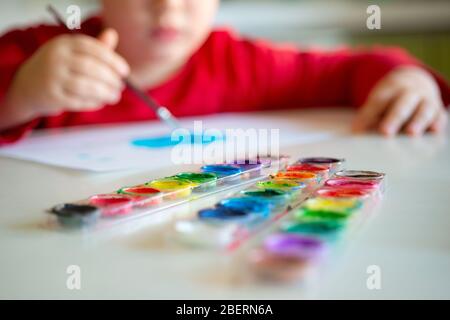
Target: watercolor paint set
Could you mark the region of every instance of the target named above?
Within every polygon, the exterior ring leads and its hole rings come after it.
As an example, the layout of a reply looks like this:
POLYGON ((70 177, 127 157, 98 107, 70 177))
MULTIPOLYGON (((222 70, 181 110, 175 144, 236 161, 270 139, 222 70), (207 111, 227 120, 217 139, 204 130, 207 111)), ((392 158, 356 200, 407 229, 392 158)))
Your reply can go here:
POLYGON ((326 157, 302 158, 290 164, 288 156, 275 159, 267 158, 201 166, 197 171, 179 173, 172 176, 151 180, 135 186, 127 186, 110 193, 95 195, 87 199, 55 206, 50 211, 59 225, 66 228, 97 229, 127 220, 145 216, 227 190, 226 196, 221 194, 213 207, 199 209, 189 213, 189 218, 175 219, 168 233, 169 240, 186 247, 207 248, 226 253, 232 260, 232 270, 238 270, 237 274, 245 279, 269 280, 279 282, 295 283, 303 281, 312 271, 316 272, 345 238, 358 228, 382 197, 385 187, 385 174, 371 171, 347 170, 343 169, 345 160, 326 157))
POLYGON ((214 207, 199 210, 194 218, 175 221, 172 232, 171 239, 183 244, 191 246, 216 248, 228 250, 235 250, 242 244, 268 227, 288 213, 319 189, 336 171, 340 169, 343 163, 343 159, 325 158, 302 158, 296 162, 283 168, 277 172, 239 192, 216 203, 214 207))
POLYGON ((267 178, 270 174, 287 165, 287 157, 282 157, 275 159, 262 157, 254 160, 236 161, 231 163, 204 165, 199 170, 192 172, 182 172, 172 176, 151 180, 135 186, 126 186, 109 193, 95 195, 83 200, 57 205, 48 211, 56 218, 58 225, 67 228, 97 229, 116 224, 125 220, 138 218, 144 216, 204 197, 235 188, 241 187, 267 178))
POLYGON ((236 260, 240 274, 254 278, 279 282, 294 283, 300 282, 312 273, 316 273, 322 264, 351 233, 358 230, 360 226, 378 203, 384 192, 384 174, 370 171, 343 170, 336 173, 323 183, 321 187, 315 191, 311 197, 289 213, 286 218, 247 247, 236 260))
POLYGON ((325 261, 336 252, 342 241, 356 231, 380 201, 385 189, 385 174, 371 171, 343 170, 344 160, 328 158, 303 158, 263 179, 232 195, 221 200, 211 207, 198 210, 193 217, 174 221, 170 235, 170 240, 187 247, 212 249, 231 254, 231 270, 245 281, 249 279, 267 280, 289 284, 301 282, 312 272, 317 272, 325 261))

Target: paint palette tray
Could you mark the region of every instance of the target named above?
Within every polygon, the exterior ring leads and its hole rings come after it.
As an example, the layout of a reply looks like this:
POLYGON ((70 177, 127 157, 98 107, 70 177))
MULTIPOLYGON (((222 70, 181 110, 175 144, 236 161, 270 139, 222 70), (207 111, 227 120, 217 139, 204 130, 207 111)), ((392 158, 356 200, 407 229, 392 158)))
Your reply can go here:
POLYGON ((194 172, 182 172, 173 176, 152 180, 136 186, 124 187, 114 192, 96 195, 82 200, 55 206, 49 211, 56 219, 58 225, 68 228, 89 228, 96 227, 101 228, 131 219, 145 216, 197 199, 235 188, 241 187, 264 179, 277 170, 286 166, 288 158, 283 156, 277 159, 267 158, 259 158, 254 160, 238 161, 231 163, 206 165, 194 172))
POLYGON ((174 223, 171 239, 190 246, 217 248, 229 250, 234 250, 248 239, 270 226, 301 203, 315 192, 329 176, 339 169, 343 162, 343 159, 321 158, 301 159, 295 163, 272 174, 266 179, 256 182, 251 186, 219 202, 213 207, 200 210, 194 218, 187 220, 179 220, 174 223), (321 163, 313 163, 319 159, 321 163))
POLYGON ((365 171, 353 171, 343 170, 336 173, 314 192, 312 196, 298 207, 290 211, 283 220, 246 247, 236 259, 238 273, 246 278, 269 280, 273 282, 290 283, 299 283, 319 269, 326 257, 330 256, 336 247, 362 224, 379 201, 384 191, 384 181, 385 175, 381 173, 365 171))

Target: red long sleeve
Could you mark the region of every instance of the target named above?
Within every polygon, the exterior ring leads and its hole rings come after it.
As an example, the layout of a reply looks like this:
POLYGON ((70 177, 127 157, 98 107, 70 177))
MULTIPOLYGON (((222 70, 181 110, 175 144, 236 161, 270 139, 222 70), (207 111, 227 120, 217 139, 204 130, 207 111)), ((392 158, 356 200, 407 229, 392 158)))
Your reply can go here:
MULTIPOLYGON (((343 49, 329 52, 313 50, 303 51, 293 47, 274 46, 266 42, 242 39, 227 30, 213 32, 204 44, 191 58, 177 75, 158 87, 149 89, 149 93, 163 105, 169 107, 176 116, 190 116, 224 112, 242 112, 258 110, 347 105, 359 106, 363 103, 371 89, 387 72, 400 65, 420 63, 400 49, 390 48, 377 48, 369 50, 357 50, 343 49)), ((101 123, 128 122, 155 119, 155 115, 130 92, 125 90, 120 102, 115 105, 109 105, 98 111, 73 113, 67 112, 57 116, 37 119, 21 126, 0 133, 0 145, 16 141, 33 128, 47 128, 101 123)), ((0 38, 0 100, 4 97, 15 73, 21 64, 41 45, 53 37, 64 32, 63 28, 42 26, 24 31, 16 31, 0 38)), ((93 18, 86 21, 82 27, 84 33, 95 35, 101 31, 101 19, 93 18)), ((440 86, 444 103, 448 104, 450 100, 449 88, 443 79, 434 74, 440 86)))
MULTIPOLYGON (((20 67, 40 46, 53 37, 64 32, 61 28, 46 26, 40 26, 23 30, 15 30, 7 33, 0 38, 0 102, 4 99, 13 80, 16 73, 20 67)), ((41 119, 36 119, 0 132, 0 145, 11 143, 21 139, 34 128, 38 127, 41 119)))

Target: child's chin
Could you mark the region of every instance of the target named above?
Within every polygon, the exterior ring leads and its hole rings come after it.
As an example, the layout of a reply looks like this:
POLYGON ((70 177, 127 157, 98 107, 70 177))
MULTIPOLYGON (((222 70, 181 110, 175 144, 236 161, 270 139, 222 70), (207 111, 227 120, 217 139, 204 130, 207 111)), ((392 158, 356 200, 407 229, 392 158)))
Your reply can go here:
POLYGON ((152 60, 165 61, 175 60, 181 56, 185 56, 185 54, 184 54, 186 50, 182 46, 172 45, 163 45, 165 46, 160 46, 157 48, 154 47, 149 49, 148 54, 148 58, 152 60))

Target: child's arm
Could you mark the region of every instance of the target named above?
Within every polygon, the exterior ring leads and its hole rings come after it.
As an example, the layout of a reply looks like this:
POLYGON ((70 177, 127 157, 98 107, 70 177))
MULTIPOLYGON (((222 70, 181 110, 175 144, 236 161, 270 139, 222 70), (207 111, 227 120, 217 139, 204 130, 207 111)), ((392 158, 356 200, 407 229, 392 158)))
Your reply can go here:
POLYGON ((360 132, 373 129, 376 129, 389 136, 394 135, 402 130, 412 135, 419 135, 428 130, 435 132, 442 132, 446 126, 448 117, 441 96, 439 86, 430 74, 423 69, 415 66, 409 67, 400 67, 396 68, 381 79, 371 91, 365 103, 359 111, 354 121, 353 127, 355 131, 360 132))
POLYGON ((240 111, 245 103, 250 110, 318 106, 363 106, 358 114, 356 129, 362 130, 374 128, 386 134, 396 134, 405 124, 407 132, 419 134, 428 129, 439 131, 444 128, 447 117, 443 104, 448 104, 450 100, 449 88, 444 81, 437 76, 435 78, 423 68, 419 67, 420 63, 400 49, 378 48, 370 50, 351 50, 347 49, 332 51, 309 50, 301 51, 292 47, 278 47, 262 42, 255 42, 231 38, 227 49, 220 50, 229 56, 223 60, 233 61, 228 68, 233 68, 232 78, 225 94, 227 111, 240 111))
MULTIPOLYGON (((109 103, 113 104, 119 100, 123 89, 121 78, 128 75, 129 67, 125 60, 115 53, 114 49, 117 43, 117 34, 109 29, 101 35, 98 40, 84 35, 60 35, 46 43, 14 70, 9 84, 2 84, 8 88, 0 100, 0 131, 15 127, 42 117, 57 115, 65 111, 83 111, 94 110, 109 103)), ((0 69, 14 69, 14 64, 3 63, 0 69)))

